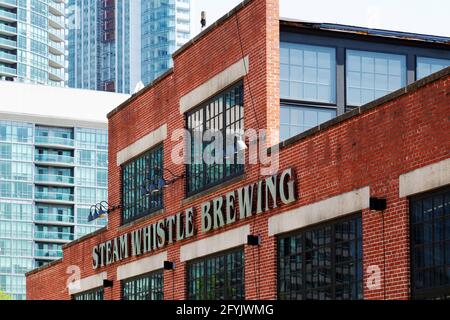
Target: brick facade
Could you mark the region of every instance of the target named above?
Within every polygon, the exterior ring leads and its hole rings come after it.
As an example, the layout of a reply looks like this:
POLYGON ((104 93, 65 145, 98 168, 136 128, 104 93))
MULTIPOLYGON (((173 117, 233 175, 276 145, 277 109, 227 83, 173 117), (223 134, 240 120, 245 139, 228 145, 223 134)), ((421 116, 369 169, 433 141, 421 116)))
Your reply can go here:
MULTIPOLYGON (((410 295, 409 226, 409 211, 408 198, 399 198, 399 176, 411 171, 449 158, 450 136, 448 125, 450 110, 450 71, 447 69, 407 88, 344 115, 281 144, 279 169, 293 168, 297 177, 297 202, 288 206, 282 205, 278 208, 207 234, 198 233, 194 238, 167 246, 168 260, 176 262, 175 271, 164 271, 164 291, 166 299, 186 299, 186 263, 180 262, 180 246, 233 229, 250 223, 251 233, 262 236, 261 247, 245 246, 245 291, 247 299, 277 299, 277 254, 276 237, 268 237, 268 220, 272 216, 357 189, 370 186, 370 197, 386 197, 388 206, 384 213, 363 209, 363 236, 364 270, 376 264, 382 271, 382 284, 380 290, 370 290, 365 286, 364 298, 369 299, 408 299, 410 295)), ((269 133, 268 145, 275 143, 279 126, 279 23, 278 0, 253 0, 246 1, 234 10, 233 14, 220 20, 174 55, 174 68, 109 115, 109 204, 121 204, 121 169, 117 164, 117 153, 164 124, 168 125, 168 137, 164 142, 164 167, 181 176, 186 167, 170 163, 171 152, 176 143, 170 140, 172 131, 185 127, 185 119, 179 110, 179 99, 246 55, 249 56, 248 74, 244 79, 245 128, 267 128, 269 133)), ((180 179, 164 193, 165 208, 158 214, 121 227, 120 210, 110 214, 108 228, 66 246, 63 259, 27 275, 27 299, 70 299, 66 284, 70 275, 69 266, 79 266, 82 279, 107 270, 108 279, 116 280, 117 267, 145 257, 131 258, 96 271, 92 267, 91 253, 94 246, 192 207, 196 209, 196 229, 200 231, 200 204, 258 180, 259 165, 246 165, 244 176, 213 188, 190 198, 185 198, 184 181, 180 179)), ((120 281, 114 281, 113 288, 105 288, 104 299, 121 299, 120 281)))

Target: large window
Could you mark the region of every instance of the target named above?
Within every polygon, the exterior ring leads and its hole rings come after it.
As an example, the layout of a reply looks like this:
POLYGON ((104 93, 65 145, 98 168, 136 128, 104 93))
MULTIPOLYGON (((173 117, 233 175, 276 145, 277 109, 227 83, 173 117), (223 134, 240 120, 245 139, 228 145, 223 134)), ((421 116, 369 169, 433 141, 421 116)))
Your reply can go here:
POLYGON ((411 260, 412 282, 412 292, 413 298, 420 299, 450 299, 450 188, 412 198, 410 202, 411 220, 411 260))
POLYGON ((245 298, 244 286, 244 251, 241 249, 235 251, 207 258, 190 263, 187 268, 188 278, 188 300, 241 300, 245 298))
POLYGON ((347 50, 347 63, 346 67, 347 73, 346 79, 347 91, 347 105, 354 106, 360 106, 388 94, 405 86, 406 84, 406 57, 402 55, 380 53, 363 51, 347 50))
POLYGON ((126 223, 146 215, 148 215, 162 208, 163 202, 162 188, 157 192, 152 192, 149 187, 151 185, 158 185, 159 180, 163 174, 163 147, 160 145, 128 163, 123 166, 122 177, 122 222, 126 223))
POLYGON ((164 287, 163 283, 164 276, 162 271, 158 271, 142 276, 133 279, 127 280, 122 282, 122 288, 123 292, 122 297, 123 300, 163 300, 164 294, 164 287))
POLYGON ((334 104, 336 101, 336 54, 334 48, 306 45, 293 43, 281 42, 280 67, 280 77, 281 81, 280 90, 281 98, 285 99, 318 102, 334 104))
POLYGON ((361 215, 336 221, 300 231, 290 235, 279 238, 278 243, 278 297, 282 300, 326 300, 363 299, 362 242, 362 232, 361 215))
POLYGON ((237 137, 243 133, 244 125, 243 88, 243 84, 239 83, 215 97, 205 104, 189 113, 187 116, 187 127, 191 136, 190 162, 187 166, 187 192, 190 194, 200 191, 234 176, 243 173, 244 165, 239 161, 240 155, 237 151, 237 137), (222 140, 219 142, 224 150, 213 150, 211 147, 215 137, 220 135, 222 140), (209 142, 203 142, 208 139, 207 135, 214 135, 209 142))
POLYGON ((312 107, 283 104, 281 105, 280 124, 280 138, 282 142, 296 135, 308 130, 336 117, 336 109, 332 108, 312 107))
POLYGON ((417 57, 417 80, 421 79, 441 70, 449 66, 450 66, 450 60, 442 59, 437 59, 422 57, 417 57))
POLYGON ((89 291, 80 293, 80 294, 73 295, 73 300, 93 300, 91 301, 98 300, 104 300, 104 292, 103 288, 99 288, 89 291))

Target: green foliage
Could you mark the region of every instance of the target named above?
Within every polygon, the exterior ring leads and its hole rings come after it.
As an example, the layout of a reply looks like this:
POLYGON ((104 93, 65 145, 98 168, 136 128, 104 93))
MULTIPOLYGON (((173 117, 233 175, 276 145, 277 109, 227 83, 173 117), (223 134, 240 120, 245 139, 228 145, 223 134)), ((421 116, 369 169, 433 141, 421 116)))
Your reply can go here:
POLYGON ((12 300, 12 297, 1 291, 0 292, 0 301, 7 300, 12 300))

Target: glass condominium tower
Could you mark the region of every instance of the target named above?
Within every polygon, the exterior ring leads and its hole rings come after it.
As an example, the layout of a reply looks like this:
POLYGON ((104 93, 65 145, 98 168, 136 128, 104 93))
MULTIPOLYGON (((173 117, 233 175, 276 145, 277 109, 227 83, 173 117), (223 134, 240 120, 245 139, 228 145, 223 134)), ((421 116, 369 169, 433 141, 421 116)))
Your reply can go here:
POLYGON ((60 108, 60 112, 55 116, 21 114, 10 112, 0 112, 0 290, 15 299, 26 299, 25 273, 62 257, 62 246, 102 227, 106 224, 105 218, 88 223, 88 216, 92 205, 107 200, 107 185, 108 145, 106 117, 104 121, 73 120, 70 115, 62 118, 61 114, 75 114, 74 108, 78 108, 80 114, 87 115, 87 111, 82 109, 95 107, 104 110, 111 110, 125 100, 129 96, 110 93, 7 82, 0 82, 0 108, 24 112, 23 105, 38 107, 39 113, 47 104, 51 110, 55 110, 59 99, 67 100, 60 108), (39 107, 39 101, 45 101, 43 105, 39 107), (23 91, 28 93, 23 98, 23 91))
POLYGON ((65 7, 64 0, 0 0, 0 80, 4 80, 36 83, 54 86, 65 86, 65 66, 66 62, 65 53, 65 7))
POLYGON ((132 93, 140 81, 145 85, 151 82, 172 66, 171 54, 185 43, 190 38, 191 32, 190 28, 191 0, 67 0, 69 25, 68 32, 68 87, 127 93, 132 93))

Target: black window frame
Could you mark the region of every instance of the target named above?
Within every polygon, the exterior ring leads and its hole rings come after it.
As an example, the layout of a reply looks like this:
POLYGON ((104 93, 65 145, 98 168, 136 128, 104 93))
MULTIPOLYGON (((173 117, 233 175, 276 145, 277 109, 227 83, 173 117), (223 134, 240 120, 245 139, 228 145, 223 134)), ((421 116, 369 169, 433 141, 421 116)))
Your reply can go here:
MULTIPOLYGON (((245 300, 245 252, 244 247, 240 247, 225 251, 224 251, 197 259, 188 262, 186 266, 186 300, 208 300, 212 301, 227 300, 245 300), (240 268, 233 272, 240 272, 241 274, 240 280, 241 286, 240 288, 234 288, 241 292, 238 297, 233 297, 228 294, 231 287, 227 287, 225 284, 229 284, 228 269, 223 270, 216 274, 221 274, 224 276, 224 287, 222 289, 225 293, 223 299, 215 297, 208 297, 208 294, 212 294, 212 291, 208 291, 208 286, 205 284, 200 293, 190 292, 192 287, 191 284, 198 279, 202 279, 206 284, 208 281, 208 276, 207 272, 208 268, 208 261, 220 258, 226 258, 225 265, 224 263, 226 269, 230 262, 228 261, 229 257, 240 253, 240 258, 242 263, 240 268), (191 269, 194 265, 203 263, 202 269, 202 273, 199 277, 191 278, 191 269)), ((213 292, 218 293, 218 288, 213 292)))
MULTIPOLYGON (((305 254, 307 252, 319 251, 317 249, 313 250, 306 250, 305 233, 312 232, 318 230, 325 230, 325 228, 331 228, 330 242, 330 246, 322 245, 319 248, 330 248, 330 269, 331 279, 329 287, 331 290, 331 295, 330 300, 336 300, 336 289, 337 285, 336 280, 336 232, 335 228, 338 224, 351 221, 354 223, 360 223, 361 228, 359 231, 355 227, 355 239, 347 241, 340 241, 339 243, 354 241, 357 259, 352 261, 359 263, 355 268, 355 278, 359 273, 360 278, 350 283, 357 286, 357 292, 362 294, 356 299, 364 299, 364 284, 363 280, 364 276, 363 263, 363 249, 362 245, 363 241, 362 226, 362 212, 357 212, 343 217, 316 224, 277 236, 277 298, 280 300, 293 300, 297 299, 283 297, 284 294, 293 295, 301 292, 302 296, 301 300, 308 300, 307 295, 308 291, 316 290, 320 288, 307 288, 307 274, 305 254), (302 246, 301 253, 301 280, 302 290, 291 290, 287 293, 281 291, 282 274, 281 269, 281 240, 293 237, 301 237, 302 246), (358 251, 360 247, 362 251, 358 251), (360 239, 358 235, 361 235, 360 239)), ((289 257, 300 255, 298 253, 294 255, 289 255, 289 257)), ((291 267, 288 271, 291 273, 291 267)), ((342 287, 346 284, 340 284, 342 287)), ((345 265, 346 261, 341 264, 345 265)), ((326 288, 325 286, 321 288, 326 288)))
MULTIPOLYGON (((410 266, 411 300, 450 300, 450 263, 446 263, 446 261, 450 262, 450 258, 446 256, 450 253, 450 236, 447 236, 446 223, 450 223, 450 203, 446 209, 445 202, 446 197, 450 197, 450 186, 437 189, 409 197, 409 211, 410 253, 410 266), (448 280, 448 284, 439 285, 432 287, 417 288, 416 282, 417 270, 423 272, 434 269, 433 277, 436 276, 435 271, 441 267, 447 274, 448 280), (423 219, 419 222, 415 222, 413 215, 415 204, 417 202, 422 202, 421 207, 422 216, 424 211, 422 203, 426 200, 431 201, 431 208, 433 212, 430 220, 423 219), (426 251, 423 249, 423 264, 422 268, 416 267, 416 247, 423 247, 428 245, 431 245, 431 254, 432 266, 428 268, 425 264, 426 251), (425 228, 422 229, 422 236, 424 241, 420 244, 416 244, 415 239, 415 227, 419 224, 429 224, 426 222, 431 222, 431 236, 432 242, 425 242, 425 228), (441 216, 436 218, 434 212, 434 198, 442 195, 443 212, 441 216), (435 265, 435 244, 440 242, 443 258, 443 265, 435 265), (442 234, 440 241, 435 241, 435 220, 442 220, 441 230, 442 234), (444 212, 448 210, 448 215, 444 212), (447 243, 449 247, 445 247, 447 243)), ((424 276, 423 281, 426 281, 424 276)))
MULTIPOLYGON (((222 111, 219 115, 223 115, 221 131, 223 135, 223 164, 219 164, 209 165, 204 162, 202 157, 202 164, 186 164, 186 197, 189 197, 234 178, 242 175, 245 171, 245 164, 238 164, 238 155, 234 154, 234 164, 227 164, 227 156, 226 151, 227 145, 227 141, 226 131, 241 122, 242 124, 240 130, 244 131, 245 125, 244 86, 243 80, 239 80, 213 96, 193 109, 185 113, 185 127, 191 135, 191 142, 189 154, 191 158, 189 160, 193 160, 195 138, 193 133, 195 128, 191 128, 190 123, 196 119, 190 120, 195 114, 202 113, 202 135, 207 129, 206 115, 208 106, 212 105, 215 101, 221 101, 222 111), (227 105, 225 100, 232 90, 239 90, 239 102, 241 107, 239 113, 239 119, 234 119, 234 121, 227 122, 228 118, 227 113, 232 110, 227 110, 227 105), (223 175, 222 177, 212 182, 207 183, 208 175, 208 167, 221 168, 223 175), (194 189, 192 184, 197 184, 197 180, 200 187, 194 189), (193 166, 201 166, 201 173, 193 166)), ((206 146, 212 142, 202 142, 202 156, 206 146)), ((230 109, 239 106, 236 102, 230 109)), ((236 137, 234 149, 236 150, 236 137)), ((214 116, 209 120, 215 119, 214 116)))
POLYGON ((72 300, 79 301, 100 301, 104 300, 104 289, 103 287, 99 287, 97 288, 82 292, 72 295, 72 300), (94 299, 91 298, 95 297, 94 298, 94 299))
MULTIPOLYGON (((161 270, 152 271, 152 272, 141 275, 127 279, 121 280, 121 300, 127 300, 136 301, 141 300, 151 301, 164 300, 164 272, 161 268, 161 270), (147 280, 148 282, 147 292, 145 293, 146 299, 128 299, 132 294, 126 295, 126 285, 133 283, 136 290, 137 282, 143 280, 147 280), (150 285, 153 280, 156 281, 160 281, 160 285, 156 288, 150 285), (150 299, 154 295, 159 295, 161 296, 155 299, 150 299)), ((133 295, 136 296, 140 294, 145 294, 142 292, 134 292, 133 295)))
POLYGON ((151 215, 164 208, 164 194, 163 189, 160 189, 158 193, 142 195, 142 188, 145 188, 152 181, 156 182, 163 177, 164 167, 164 148, 162 143, 153 147, 121 165, 121 225, 124 225, 139 219, 143 217, 151 215), (129 174, 133 176, 131 191, 136 195, 138 195, 138 200, 134 200, 130 199, 130 205, 127 204, 127 197, 132 198, 133 194, 126 195, 127 192, 125 183, 127 167, 132 165, 136 166, 129 174), (152 156, 156 158, 151 159, 147 169, 145 169, 144 175, 148 170, 148 177, 138 177, 139 172, 136 168, 138 161, 144 158, 150 159, 152 156), (152 198, 147 200, 148 204, 140 213, 138 209, 140 200, 141 202, 148 197, 152 198), (128 208, 132 209, 136 212, 125 217, 125 213, 128 208), (155 164, 161 165, 157 170, 151 166, 155 164), (156 202, 157 206, 151 206, 150 202, 156 202))

